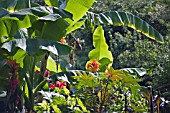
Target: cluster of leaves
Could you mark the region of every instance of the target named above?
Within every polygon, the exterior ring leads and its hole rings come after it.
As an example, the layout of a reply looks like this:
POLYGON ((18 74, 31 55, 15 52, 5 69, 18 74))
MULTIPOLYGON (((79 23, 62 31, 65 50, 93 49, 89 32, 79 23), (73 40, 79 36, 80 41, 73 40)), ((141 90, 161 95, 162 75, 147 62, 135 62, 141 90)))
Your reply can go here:
MULTIPOLYGON (((12 110, 8 109, 6 110, 10 112, 16 112, 16 108, 20 111, 26 108, 26 112, 30 112, 34 110, 38 112, 48 111, 49 112, 62 112, 66 111, 75 112, 102 112, 106 110, 115 111, 147 111, 148 109, 144 99, 141 100, 142 96, 140 92, 140 87, 137 82, 141 81, 140 80, 121 70, 114 70, 111 66, 113 62, 113 57, 108 45, 105 37, 107 30, 102 28, 116 26, 124 26, 132 28, 150 38, 162 43, 164 40, 163 36, 155 29, 146 22, 138 17, 128 13, 115 11, 111 12, 106 12, 97 14, 90 12, 86 14, 93 4, 95 0, 82 0, 81 2, 78 0, 57 0, 53 2, 50 0, 45 0, 41 3, 46 5, 42 6, 35 2, 25 1, 23 6, 20 4, 20 0, 13 1, 9 0, 7 1, 1 1, 0 18, 0 26, 2 30, 0 30, 0 52, 3 54, 0 54, 0 70, 2 74, 1 80, 6 80, 7 76, 11 71, 6 69, 7 59, 17 61, 14 63, 20 63, 19 70, 15 71, 17 76, 16 80, 20 79, 21 83, 14 83, 17 87, 15 91, 20 98, 16 105, 14 105, 12 110), (81 50, 80 42, 69 34, 82 26, 83 25, 92 29, 93 35, 93 44, 94 48, 88 53, 89 59, 86 68, 90 71, 95 73, 86 74, 86 72, 80 73, 82 71, 76 71, 78 76, 72 77, 69 72, 63 72, 65 67, 60 59, 61 55, 69 55, 69 65, 70 67, 74 65, 74 53, 78 45, 81 50), (102 72, 94 76, 97 71, 102 72), (136 103, 135 100, 139 100, 136 103), (132 96, 127 96, 129 94, 132 96)), ((131 72, 135 71, 139 72, 139 69, 124 69, 131 72)), ((10 87, 4 85, 0 86, 3 91, 10 87)), ((9 76, 10 83, 13 83, 13 77, 9 76)), ((154 101, 148 100, 148 104, 152 104, 154 101)), ((159 108, 160 101, 156 106, 159 108)), ((151 98, 153 95, 149 95, 151 98)), ((153 110, 151 106, 150 110, 153 110)))
POLYGON ((77 97, 70 95, 70 92, 66 87, 65 85, 63 88, 57 88, 57 87, 54 89, 49 90, 51 91, 39 91, 37 97, 36 96, 37 100, 37 104, 38 105, 34 106, 34 110, 39 113, 46 111, 49 112, 53 112, 57 113, 68 112, 78 113, 83 111, 84 112, 88 112, 87 110, 80 99, 77 97))
MULTIPOLYGON (((161 92, 166 94, 162 94, 168 99, 170 98, 168 91, 169 84, 167 80, 168 80, 169 76, 168 77, 169 69, 169 33, 170 29, 169 25, 169 5, 167 0, 149 0, 151 1, 145 0, 141 1, 137 0, 131 0, 127 1, 119 0, 112 1, 110 0, 104 1, 98 0, 94 5, 93 9, 90 9, 94 12, 101 12, 109 10, 125 11, 136 15, 140 17, 149 23, 160 32, 165 36, 165 44, 162 45, 148 39, 143 35, 131 29, 126 27, 104 26, 106 41, 109 46, 109 50, 111 50, 114 59, 113 62, 113 67, 116 69, 126 68, 141 67, 146 68, 149 76, 145 76, 144 79, 144 83, 146 81, 153 81, 153 87, 157 89, 157 88, 161 83, 164 88, 160 88, 161 92)), ((89 43, 90 43, 89 39, 93 40, 87 35, 82 36, 80 33, 79 37, 88 37, 89 38, 84 40, 89 43)), ((84 45, 88 47, 86 47, 86 51, 91 47, 87 45, 84 45)), ((78 64, 79 68, 82 65, 78 64)), ((143 83, 142 85, 146 85, 147 84, 143 83)), ((83 59, 88 59, 84 57, 83 57, 83 59)))

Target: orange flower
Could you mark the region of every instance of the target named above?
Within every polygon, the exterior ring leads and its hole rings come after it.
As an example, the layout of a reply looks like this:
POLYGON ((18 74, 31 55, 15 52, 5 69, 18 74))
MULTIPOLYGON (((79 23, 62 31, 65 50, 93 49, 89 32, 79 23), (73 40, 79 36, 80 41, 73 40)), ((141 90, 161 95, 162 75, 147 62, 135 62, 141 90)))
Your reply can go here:
POLYGON ((91 62, 87 63, 87 69, 91 72, 96 72, 100 70, 99 68, 100 64, 95 58, 93 61, 94 62, 91 62))
POLYGON ((66 42, 65 38, 61 38, 60 41, 62 44, 65 44, 66 42))

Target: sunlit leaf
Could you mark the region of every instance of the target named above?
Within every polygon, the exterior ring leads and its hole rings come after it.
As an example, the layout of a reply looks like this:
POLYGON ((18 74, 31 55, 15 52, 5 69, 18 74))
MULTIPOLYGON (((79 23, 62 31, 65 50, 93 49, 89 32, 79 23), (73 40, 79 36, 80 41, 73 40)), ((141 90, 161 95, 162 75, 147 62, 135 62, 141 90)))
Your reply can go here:
POLYGON ((111 67, 107 67, 107 72, 103 74, 106 76, 110 76, 111 77, 113 81, 118 80, 122 80, 124 78, 121 78, 125 76, 125 74, 120 70, 115 70, 111 67))
POLYGON ((99 16, 99 21, 103 24, 118 26, 127 26, 132 28, 152 39, 157 40, 157 41, 162 43, 163 41, 164 43, 164 39, 162 35, 155 29, 146 22, 138 17, 135 16, 135 15, 124 12, 112 11, 114 12, 108 12, 100 13, 99 16))
POLYGON ((104 67, 109 64, 113 62, 113 58, 112 54, 108 49, 108 44, 107 46, 106 41, 104 35, 104 31, 102 27, 103 26, 99 26, 99 28, 98 26, 94 32, 93 37, 93 44, 95 48, 94 50, 93 48, 93 50, 89 52, 89 56, 90 60, 91 61, 95 59, 101 63, 100 69, 101 68, 104 66, 104 67), (103 62, 102 60, 104 59, 106 59, 104 60, 108 59, 107 61, 107 65, 106 62, 102 64, 101 62, 103 62))
POLYGON ((72 15, 73 13, 73 21, 69 19, 66 20, 69 22, 70 26, 68 27, 71 27, 79 20, 83 17, 86 12, 90 9, 94 2, 94 0, 69 0, 67 3, 65 10, 71 13, 72 15))
POLYGON ((27 52, 27 54, 33 55, 41 53, 41 54, 47 51, 51 52, 56 55, 61 55, 68 54, 70 52, 71 48, 69 46, 62 44, 60 44, 60 43, 48 40, 38 39, 14 39, 16 40, 12 40, 3 44, 1 48, 3 48, 7 50, 8 52, 12 52, 14 49, 15 48, 19 48, 27 52))
POLYGON ((131 74, 137 74, 137 76, 140 75, 138 76, 142 76, 146 74, 146 70, 143 68, 122 68, 124 69, 120 69, 128 72, 131 74))
POLYGON ((58 2, 60 0, 44 0, 44 1, 48 6, 52 6, 59 7, 58 2))
POLYGON ((79 72, 75 72, 80 76, 73 76, 73 78, 75 78, 80 82, 78 83, 81 87, 82 86, 94 87, 97 86, 99 84, 97 80, 96 81, 96 77, 95 77, 90 74, 86 74, 85 72, 83 73, 79 72))

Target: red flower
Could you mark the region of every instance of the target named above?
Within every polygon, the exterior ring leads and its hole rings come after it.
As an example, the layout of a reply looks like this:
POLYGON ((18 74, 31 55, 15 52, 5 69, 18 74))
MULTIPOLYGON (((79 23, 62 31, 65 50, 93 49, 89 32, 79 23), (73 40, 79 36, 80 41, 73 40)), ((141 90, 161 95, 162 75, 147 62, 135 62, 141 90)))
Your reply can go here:
POLYGON ((45 77, 49 77, 50 75, 50 71, 46 70, 44 76, 45 77))
POLYGON ((58 81, 56 83, 56 87, 61 88, 62 88, 68 84, 66 82, 62 82, 58 81))
POLYGON ((35 71, 36 74, 40 74, 40 71, 38 70, 35 71))
POLYGON ((56 88, 55 87, 55 85, 51 83, 50 85, 49 83, 49 87, 52 89, 56 88))
POLYGON ((65 86, 67 85, 67 82, 62 82, 62 85, 65 86))
POLYGON ((100 70, 99 68, 100 64, 95 58, 93 61, 94 62, 89 62, 87 65, 87 69, 91 72, 96 72, 100 70))
POLYGON ((55 85, 56 87, 60 88, 61 84, 60 80, 59 82, 58 80, 55 85))
POLYGON ((15 89, 17 85, 18 85, 20 81, 18 80, 14 80, 13 83, 13 88, 15 89))

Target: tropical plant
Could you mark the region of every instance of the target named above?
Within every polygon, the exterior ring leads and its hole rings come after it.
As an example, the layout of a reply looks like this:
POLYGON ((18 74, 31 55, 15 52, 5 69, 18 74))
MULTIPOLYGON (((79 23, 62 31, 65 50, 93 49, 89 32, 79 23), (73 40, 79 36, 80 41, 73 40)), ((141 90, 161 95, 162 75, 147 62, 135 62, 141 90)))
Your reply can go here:
MULTIPOLYGON (((98 14, 92 13, 88 13, 87 16, 83 17, 94 3, 94 0, 84 0, 80 2, 79 0, 57 0, 53 2, 49 0, 44 1, 47 6, 40 6, 37 4, 33 4, 29 2, 25 5, 20 6, 20 0, 12 2, 10 1, 1 1, 2 5, 0 11, 0 39, 1 53, 0 57, 1 63, 0 67, 2 75, 0 79, 7 82, 0 86, 1 89, 7 91, 7 105, 8 103, 7 112, 16 112, 16 105, 18 110, 24 110, 24 105, 29 112, 36 110, 40 112, 45 111, 50 111, 59 112, 64 108, 70 107, 71 111, 79 112, 83 111, 86 112, 91 109, 88 103, 83 101, 87 101, 84 97, 90 93, 89 99, 93 98, 98 100, 96 104, 93 104, 94 109, 93 111, 103 112, 104 108, 115 110, 116 106, 121 105, 121 106, 125 105, 125 111, 127 111, 127 102, 125 97, 125 104, 120 103, 112 104, 116 101, 108 102, 108 99, 114 97, 109 94, 115 93, 111 89, 123 90, 123 94, 129 92, 133 95, 133 91, 137 91, 141 87, 136 83, 140 80, 132 77, 122 71, 113 69, 109 66, 113 63, 113 58, 111 53, 108 49, 108 46, 105 41, 104 32, 102 25, 127 26, 139 31, 150 38, 162 43, 164 40, 161 34, 147 23, 134 15, 123 12, 107 12, 98 14), (66 70, 62 66, 61 55, 69 55, 70 60, 70 64, 74 64, 73 55, 77 41, 71 41, 75 39, 70 35, 65 38, 68 42, 66 45, 63 38, 70 33, 79 28, 85 23, 85 21, 90 23, 92 29, 93 27, 93 44, 95 48, 89 54, 90 59, 87 63, 87 69, 93 73, 100 71, 101 73, 99 77, 85 74, 80 74, 81 71, 78 71, 79 75, 72 78, 69 74, 67 75, 61 71, 66 70), (54 99, 51 95, 48 99, 46 95, 46 101, 38 97, 39 91, 41 90, 49 92, 53 92, 54 88, 54 99), (75 97, 71 97, 70 92, 72 90, 76 90, 75 97), (74 82, 73 78, 77 78, 75 88, 69 88, 72 87, 74 82), (115 105, 108 108, 107 103, 115 105), (96 80, 100 78, 103 83, 99 84, 99 81, 96 80), (81 92, 83 95, 77 95, 77 92, 81 92), (38 101, 35 101, 36 97, 42 100, 38 101), (104 74, 109 77, 101 77, 104 74), (60 76, 57 74, 64 74, 64 76, 60 76), (55 96, 58 92, 60 96, 55 96), (87 93, 83 94, 84 89, 87 93), (11 103, 12 100, 16 100, 15 102, 11 103), (89 15, 91 21, 84 19, 89 19, 89 15), (111 78, 113 82, 109 82, 111 78), (107 70, 108 73, 103 73, 107 70), (85 106, 89 107, 87 110, 85 106), (37 102, 37 106, 34 105, 37 102), (68 88, 64 87, 67 85, 68 88), (63 81, 58 81, 59 79, 63 81), (75 107, 75 109, 71 108, 75 107)), ((41 95, 49 94, 45 92, 40 92, 41 95)), ((116 111, 124 110, 124 108, 120 108, 116 111)), ((132 109, 137 111, 133 106, 132 109)), ((118 93, 117 97, 120 97, 118 93)))

